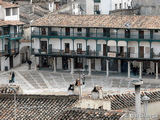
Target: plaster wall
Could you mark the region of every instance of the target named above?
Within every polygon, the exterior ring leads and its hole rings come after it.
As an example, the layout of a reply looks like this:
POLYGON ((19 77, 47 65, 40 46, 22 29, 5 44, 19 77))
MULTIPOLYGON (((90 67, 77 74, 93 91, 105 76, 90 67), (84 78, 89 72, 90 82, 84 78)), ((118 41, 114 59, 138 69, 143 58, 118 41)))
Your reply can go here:
POLYGON ((62 69, 62 57, 57 57, 57 69, 62 69))
POLYGON ((101 59, 95 59, 95 70, 97 71, 101 71, 101 59))
POLYGON ((111 102, 109 100, 105 100, 93 99, 82 99, 81 101, 80 99, 80 103, 79 101, 75 106, 75 107, 86 108, 91 108, 98 109, 98 107, 103 106, 103 109, 108 110, 110 110, 111 106, 111 102))

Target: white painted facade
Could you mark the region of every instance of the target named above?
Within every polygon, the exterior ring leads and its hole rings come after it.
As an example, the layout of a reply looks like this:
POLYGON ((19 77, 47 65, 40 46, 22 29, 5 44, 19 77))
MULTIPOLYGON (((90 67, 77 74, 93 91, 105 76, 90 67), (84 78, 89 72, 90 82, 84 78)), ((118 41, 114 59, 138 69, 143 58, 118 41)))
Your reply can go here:
POLYGON ((4 8, 4 7, 0 5, 0 11, 2 11, 0 15, 0 19, 6 21, 12 20, 11 21, 13 20, 14 22, 15 20, 19 21, 19 8, 15 7, 16 8, 4 8))
POLYGON ((132 6, 131 2, 133 1, 131 0, 107 0, 109 1, 103 0, 99 0, 101 1, 96 3, 95 1, 95 5, 98 6, 99 6, 100 13, 103 14, 109 14, 109 11, 120 9, 130 9, 132 6))

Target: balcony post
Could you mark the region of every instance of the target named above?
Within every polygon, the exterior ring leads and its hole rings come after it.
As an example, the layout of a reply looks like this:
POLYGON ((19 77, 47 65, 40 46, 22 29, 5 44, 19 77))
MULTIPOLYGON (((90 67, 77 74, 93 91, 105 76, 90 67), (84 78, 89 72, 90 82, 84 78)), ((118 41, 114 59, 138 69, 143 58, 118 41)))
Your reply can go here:
POLYGON ((88 71, 89 71, 88 75, 91 75, 91 59, 88 59, 88 66, 89 64, 88 71))
POLYGON ((153 55, 152 54, 151 43, 152 42, 148 42, 150 43, 150 57, 151 59, 153 55))
POLYGON ((4 54, 4 38, 2 38, 2 54, 4 54))
POLYGON ((128 42, 126 42, 126 55, 127 59, 129 56, 128 53, 129 55, 128 51, 129 53, 128 48, 128 42))
POLYGON ((142 79, 142 62, 139 62, 139 79, 142 79))
POLYGON ((130 78, 130 61, 128 61, 128 78, 130 78))
POLYGON ((34 67, 34 71, 37 71, 37 63, 36 56, 34 54, 34 59, 35 63, 34 67))
POLYGON ((106 77, 109 77, 109 60, 106 60, 106 77))
POLYGON ((158 79, 158 62, 156 62, 156 78, 154 79, 158 79))
POLYGON ((139 42, 138 43, 138 59, 140 57, 140 53, 139 42))
POLYGON ((54 67, 54 73, 56 73, 56 58, 55 56, 53 61, 54 67))
POLYGON ((62 39, 60 39, 60 54, 62 54, 62 39))
POLYGON ((118 60, 118 73, 121 73, 121 60, 118 60))
POLYGON ((73 38, 74 36, 74 27, 73 29, 73 38))
POLYGON ((73 47, 73 52, 74 50, 74 39, 72 39, 73 47))
POLYGON ((40 32, 41 27, 39 27, 39 35, 41 35, 40 32))
POLYGON ((118 41, 116 41, 116 57, 118 57, 118 41))
POLYGON ((98 55, 97 52, 98 52, 97 49, 97 39, 96 42, 96 57, 98 55))
POLYGON ((70 74, 73 74, 74 72, 74 58, 71 58, 71 70, 70 74))
POLYGON ((86 41, 86 56, 87 54, 87 39, 86 41))

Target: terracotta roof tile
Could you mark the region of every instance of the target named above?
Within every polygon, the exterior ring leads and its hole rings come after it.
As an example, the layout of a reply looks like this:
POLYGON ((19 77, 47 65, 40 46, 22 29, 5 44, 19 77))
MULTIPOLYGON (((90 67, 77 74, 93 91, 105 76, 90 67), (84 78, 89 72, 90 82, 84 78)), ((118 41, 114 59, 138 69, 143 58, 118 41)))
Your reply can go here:
POLYGON ((21 25, 26 24, 20 21, 6 21, 0 20, 0 26, 9 25, 21 25))
POLYGON ((4 1, 0 0, 0 5, 1 5, 5 8, 19 7, 17 6, 19 5, 12 4, 9 2, 4 1))
POLYGON ((130 28, 135 28, 146 29, 144 28, 151 29, 160 29, 160 16, 140 16, 132 15, 134 16, 124 15, 66 15, 54 14, 50 14, 45 16, 44 17, 37 20, 32 23, 32 26, 53 26, 70 27, 98 27, 115 28, 127 28, 126 24, 129 23, 130 23, 130 28))
POLYGON ((71 108, 73 109, 69 109, 63 112, 59 118, 59 116, 57 117, 61 120, 74 120, 72 119, 77 120, 110 120, 108 119, 113 120, 119 120, 122 115, 125 114, 124 112, 120 111, 109 111, 97 109, 92 109, 86 108, 88 109, 75 108, 71 108))

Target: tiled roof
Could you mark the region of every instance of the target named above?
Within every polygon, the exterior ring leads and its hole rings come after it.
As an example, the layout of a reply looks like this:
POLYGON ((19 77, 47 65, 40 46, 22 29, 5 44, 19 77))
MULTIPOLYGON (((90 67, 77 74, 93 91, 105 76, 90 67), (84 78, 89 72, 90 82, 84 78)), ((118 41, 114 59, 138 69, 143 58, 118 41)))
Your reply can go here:
POLYGON ((19 5, 12 4, 9 2, 4 1, 0 0, 0 5, 1 5, 5 8, 19 7, 17 6, 19 5))
MULTIPOLYGON (((111 100, 111 108, 112 110, 116 110, 129 107, 131 106, 135 106, 135 93, 125 93, 127 94, 122 94, 106 95, 104 98, 104 99, 111 100)), ((149 97, 150 98, 149 103, 157 101, 160 101, 160 91, 148 91, 144 92, 141 92, 141 98, 145 95, 149 97)))
POLYGON ((148 16, 124 15, 73 15, 55 14, 51 14, 44 16, 44 17, 37 20, 32 23, 32 26, 51 26, 68 27, 98 27, 115 28, 128 28, 127 25, 127 24, 131 24, 130 25, 129 27, 135 29, 135 28, 146 29, 160 29, 160 16, 148 16))
POLYGON ((26 24, 20 21, 6 21, 0 20, 0 26, 9 25, 21 25, 26 24))
POLYGON ((17 120, 56 120, 55 118, 69 107, 70 107, 78 100, 78 96, 58 96, 40 95, 16 95, 16 108, 13 94, 12 95, 4 94, 0 94, 0 116, 0 120, 13 120, 16 113, 16 116, 17 120))
POLYGON ((119 111, 109 111, 97 109, 87 109, 75 108, 71 108, 73 109, 69 109, 63 112, 59 118, 61 120, 119 120, 120 118, 124 113, 125 112, 119 111))

